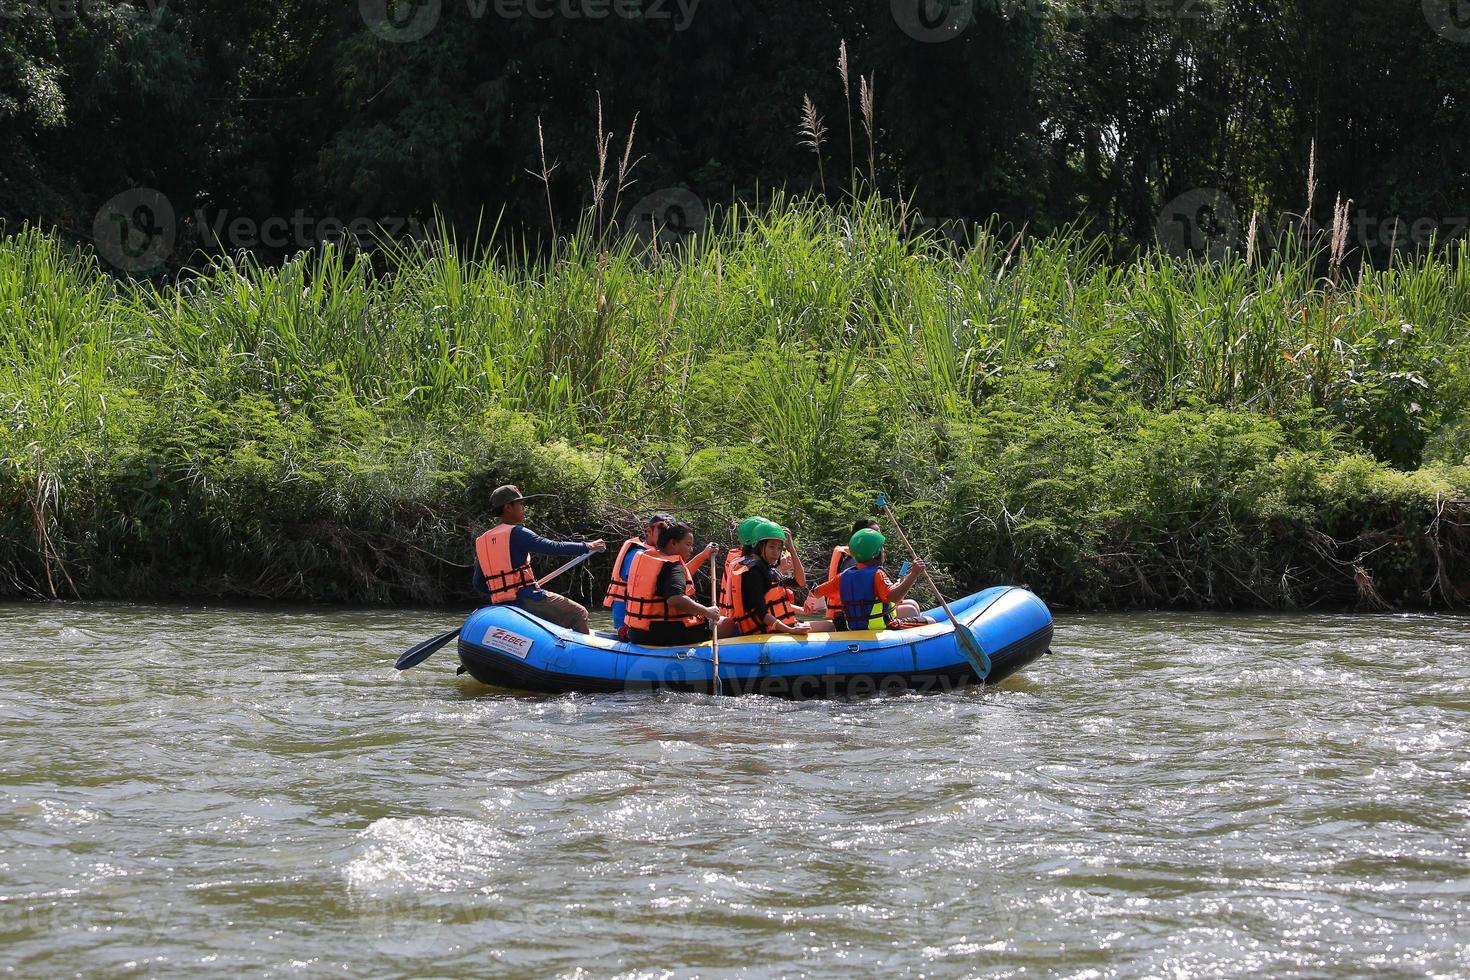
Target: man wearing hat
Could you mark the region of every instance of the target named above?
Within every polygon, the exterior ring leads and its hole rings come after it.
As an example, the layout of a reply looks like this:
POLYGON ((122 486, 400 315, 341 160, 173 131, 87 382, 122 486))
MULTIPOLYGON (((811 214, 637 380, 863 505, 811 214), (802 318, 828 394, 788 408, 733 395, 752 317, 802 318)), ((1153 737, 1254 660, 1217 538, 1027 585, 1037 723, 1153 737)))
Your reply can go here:
POLYGON ((537 588, 530 563, 530 554, 570 557, 607 550, 603 539, 585 543, 551 541, 523 527, 526 502, 545 495, 523 495, 518 487, 508 484, 497 488, 490 497, 490 506, 501 522, 479 537, 475 543, 476 561, 475 588, 489 597, 490 604, 514 604, 534 615, 564 628, 586 634, 590 632, 587 608, 565 596, 537 588))

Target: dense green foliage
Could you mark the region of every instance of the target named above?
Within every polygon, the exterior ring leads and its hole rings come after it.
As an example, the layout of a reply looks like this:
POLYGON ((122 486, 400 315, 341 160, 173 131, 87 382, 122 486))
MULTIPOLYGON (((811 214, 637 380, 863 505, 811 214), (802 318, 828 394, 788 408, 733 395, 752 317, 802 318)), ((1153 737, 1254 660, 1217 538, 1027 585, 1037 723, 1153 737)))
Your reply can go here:
POLYGON ((904 208, 875 199, 838 210, 803 200, 728 211, 690 249, 654 251, 595 232, 593 216, 549 257, 496 253, 443 236, 383 260, 328 247, 274 266, 224 259, 173 286, 120 283, 52 237, 30 230, 0 240, 0 593, 9 595, 306 597, 350 601, 440 601, 468 597, 469 544, 495 485, 511 481, 558 496, 534 515, 543 532, 615 537, 657 504, 691 515, 703 534, 720 534, 755 509, 790 523, 816 560, 883 488, 957 592, 997 581, 1025 581, 1058 605, 1447 604, 1470 577, 1470 445, 1464 413, 1470 388, 1470 251, 1463 244, 1351 278, 1315 276, 1323 258, 1302 246, 1214 263, 1148 255, 1114 266, 1104 242, 1074 234, 1019 240, 979 227, 965 249, 905 227, 904 208))
MULTIPOLYGON (((922 0, 952 30, 927 33, 913 16, 921 1, 627 0, 643 17, 612 16, 609 0, 377 0, 410 28, 421 11, 439 12, 423 38, 396 44, 368 27, 363 12, 374 4, 320 0, 132 0, 6 0, 0 14, 0 218, 30 221, 86 242, 102 203, 133 187, 157 188, 172 204, 179 222, 173 269, 213 243, 209 230, 243 217, 255 229, 271 218, 414 219, 429 226, 436 209, 464 234, 504 211, 504 229, 544 239, 551 221, 538 171, 544 137, 552 215, 572 215, 584 205, 604 131, 626 134, 637 113, 636 182, 610 216, 625 221, 635 200, 658 188, 685 187, 707 202, 755 201, 782 187, 796 194, 818 185, 818 159, 796 137, 803 96, 810 95, 829 132, 821 153, 829 196, 852 190, 853 177, 934 217, 1004 220, 1044 232, 1084 220, 1112 246, 1153 240, 1162 205, 1193 188, 1219 188, 1232 203, 1238 238, 1254 213, 1311 210, 1326 225, 1336 194, 1356 202, 1352 252, 1382 265, 1391 245, 1423 244, 1430 230, 1462 235, 1470 208, 1470 32, 1457 0, 922 0), (872 144, 861 121, 862 78, 875 88, 872 144), (1305 180, 1315 142, 1319 193, 1308 203, 1305 180), (851 56, 845 83, 835 65, 842 40, 851 56), (597 92, 607 113, 594 130, 597 92)), ((224 238, 275 259, 307 243, 300 237, 272 246, 249 232, 224 238)))

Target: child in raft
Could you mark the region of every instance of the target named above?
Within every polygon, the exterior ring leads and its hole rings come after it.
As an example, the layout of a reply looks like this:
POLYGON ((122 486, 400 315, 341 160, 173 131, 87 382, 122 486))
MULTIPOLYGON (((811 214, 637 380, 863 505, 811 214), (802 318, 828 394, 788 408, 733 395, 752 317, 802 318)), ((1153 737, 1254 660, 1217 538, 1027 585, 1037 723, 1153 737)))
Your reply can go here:
MULTIPOLYGON (((778 524, 763 518, 753 518, 741 524, 741 537, 746 557, 729 565, 728 588, 729 616, 720 623, 719 634, 722 638, 769 633, 805 634, 811 629, 798 621, 794 594, 785 583, 779 570, 783 554, 790 540, 790 533, 778 524)), ((797 557, 794 562, 797 575, 804 577, 797 557)))
POLYGON ((925 571, 923 559, 916 559, 905 576, 896 583, 891 581, 882 566, 885 538, 878 530, 864 527, 853 534, 847 546, 854 564, 816 588, 812 594, 824 600, 834 614, 829 622, 812 623, 813 630, 854 631, 896 629, 932 623, 932 619, 923 616, 918 605, 905 597, 925 571))

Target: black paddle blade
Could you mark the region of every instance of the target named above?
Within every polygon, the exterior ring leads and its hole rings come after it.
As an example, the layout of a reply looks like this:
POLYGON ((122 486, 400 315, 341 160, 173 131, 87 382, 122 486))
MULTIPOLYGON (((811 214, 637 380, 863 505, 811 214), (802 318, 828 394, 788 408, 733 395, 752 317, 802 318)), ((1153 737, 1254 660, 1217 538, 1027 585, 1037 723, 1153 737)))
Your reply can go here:
POLYGON ((395 669, 402 671, 416 666, 426 660, 441 647, 458 636, 460 632, 460 627, 425 641, 411 648, 399 657, 395 664, 395 669))

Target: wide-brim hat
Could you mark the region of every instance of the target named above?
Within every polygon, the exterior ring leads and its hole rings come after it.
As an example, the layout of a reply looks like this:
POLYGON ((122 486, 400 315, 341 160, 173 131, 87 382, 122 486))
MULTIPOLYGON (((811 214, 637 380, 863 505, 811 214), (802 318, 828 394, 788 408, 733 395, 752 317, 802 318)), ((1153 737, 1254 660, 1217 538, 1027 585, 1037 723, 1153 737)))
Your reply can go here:
POLYGON ((491 507, 498 510, 510 504, 535 500, 543 498, 546 494, 523 495, 519 487, 512 485, 504 485, 497 488, 492 494, 489 502, 491 507))

